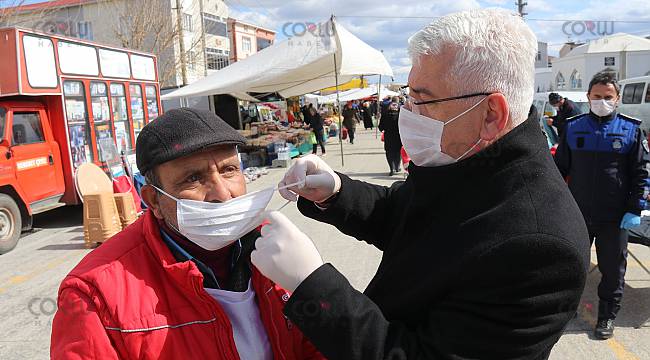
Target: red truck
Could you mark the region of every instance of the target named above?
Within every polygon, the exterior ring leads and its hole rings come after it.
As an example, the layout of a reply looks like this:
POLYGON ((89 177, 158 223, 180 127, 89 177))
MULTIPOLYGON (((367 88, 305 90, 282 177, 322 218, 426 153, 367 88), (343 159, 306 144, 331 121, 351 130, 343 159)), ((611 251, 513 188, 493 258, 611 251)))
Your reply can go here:
POLYGON ((93 162, 111 173, 115 158, 122 169, 122 160, 133 164, 136 138, 144 125, 158 116, 161 111, 157 66, 157 60, 154 55, 97 44, 82 40, 51 35, 18 28, 6 28, 0 31, 0 254, 8 252, 16 246, 22 231, 31 228, 33 215, 65 205, 79 204, 80 200, 75 190, 74 175, 76 167, 85 162, 93 162))

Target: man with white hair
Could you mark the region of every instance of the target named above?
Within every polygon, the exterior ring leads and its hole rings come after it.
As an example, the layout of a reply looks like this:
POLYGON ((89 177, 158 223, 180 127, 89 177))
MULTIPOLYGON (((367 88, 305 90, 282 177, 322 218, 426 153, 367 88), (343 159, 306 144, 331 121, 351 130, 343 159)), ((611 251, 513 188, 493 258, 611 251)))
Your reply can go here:
POLYGON ((310 239, 280 213, 270 213, 251 259, 264 274, 293 292, 283 311, 328 359, 545 359, 576 312, 585 282, 589 261, 589 242, 585 223, 578 208, 554 164, 537 121, 526 119, 533 96, 536 37, 520 17, 501 10, 473 10, 440 17, 408 40, 413 64, 409 79, 411 99, 400 112, 399 125, 402 142, 412 161, 407 180, 387 187, 356 181, 336 172, 315 156, 301 159, 286 173, 283 184, 305 181, 282 194, 288 199, 298 199, 298 207, 304 215, 334 225, 342 232, 373 245, 384 252, 378 272, 362 295, 333 266, 324 263, 310 239))

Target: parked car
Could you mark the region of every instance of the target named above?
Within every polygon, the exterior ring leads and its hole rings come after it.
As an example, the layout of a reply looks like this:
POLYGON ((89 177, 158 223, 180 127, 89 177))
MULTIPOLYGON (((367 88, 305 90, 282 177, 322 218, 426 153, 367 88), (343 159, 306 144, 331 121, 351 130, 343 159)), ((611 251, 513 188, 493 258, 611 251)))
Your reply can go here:
POLYGON ((631 78, 619 81, 622 87, 621 93, 622 97, 619 107, 619 112, 638 119, 642 121, 641 129, 647 133, 650 133, 650 76, 644 76, 642 77, 631 78))

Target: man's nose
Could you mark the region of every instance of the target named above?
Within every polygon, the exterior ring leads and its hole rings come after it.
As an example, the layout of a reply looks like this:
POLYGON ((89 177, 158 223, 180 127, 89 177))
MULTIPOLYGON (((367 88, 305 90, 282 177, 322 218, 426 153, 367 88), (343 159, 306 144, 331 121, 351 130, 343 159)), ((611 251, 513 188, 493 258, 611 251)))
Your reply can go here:
POLYGON ((224 202, 229 200, 233 198, 231 193, 227 186, 227 184, 219 172, 215 172, 211 174, 210 179, 207 183, 208 187, 208 190, 204 201, 209 202, 224 202))

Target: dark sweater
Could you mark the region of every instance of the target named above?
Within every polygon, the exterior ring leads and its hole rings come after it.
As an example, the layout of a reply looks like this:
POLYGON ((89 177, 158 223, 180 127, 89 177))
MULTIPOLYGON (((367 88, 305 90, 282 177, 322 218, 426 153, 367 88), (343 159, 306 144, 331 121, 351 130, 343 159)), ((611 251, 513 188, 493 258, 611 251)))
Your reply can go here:
POLYGON ((307 216, 334 225, 342 232, 372 244, 384 252, 380 267, 364 294, 357 292, 333 266, 325 264, 309 276, 296 290, 285 307, 285 314, 294 322, 325 356, 332 359, 545 359, 576 311, 585 282, 591 252, 586 227, 579 210, 553 162, 537 122, 526 121, 487 149, 461 162, 441 167, 425 168, 409 164, 410 176, 389 188, 352 180, 343 174, 341 191, 325 212, 304 199, 299 200, 299 210, 307 216))

